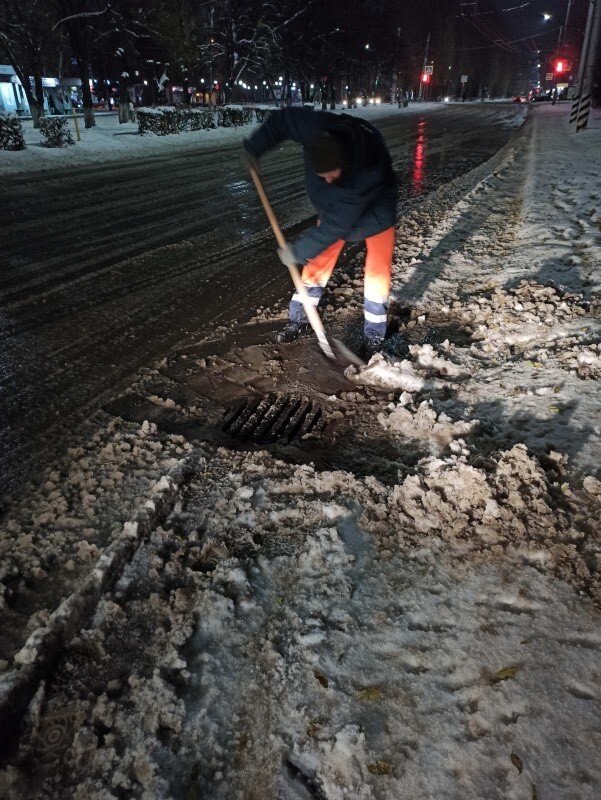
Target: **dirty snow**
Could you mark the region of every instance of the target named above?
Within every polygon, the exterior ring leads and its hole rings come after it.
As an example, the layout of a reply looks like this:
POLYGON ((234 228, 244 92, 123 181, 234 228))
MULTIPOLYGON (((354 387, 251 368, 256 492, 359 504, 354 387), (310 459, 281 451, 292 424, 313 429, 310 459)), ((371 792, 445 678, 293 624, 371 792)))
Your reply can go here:
MULTIPOLYGON (((422 477, 408 478, 392 492, 374 480, 283 464, 262 453, 204 452, 182 506, 147 541, 85 630, 69 645, 56 681, 67 689, 48 692, 45 715, 64 713, 74 738, 63 758, 70 767, 57 784, 51 770, 24 783, 16 768, 9 768, 0 779, 6 797, 16 798, 26 785, 28 797, 191 797, 239 798, 260 797, 396 798, 400 796, 531 798, 534 785, 539 796, 595 798, 600 780, 596 726, 598 651, 601 646, 595 608, 572 590, 591 581, 586 561, 577 554, 584 537, 574 526, 575 518, 549 498, 551 478, 518 446, 479 470, 459 456, 425 462, 422 477)), ((31 747, 41 749, 46 738, 43 718, 31 732, 31 747)))

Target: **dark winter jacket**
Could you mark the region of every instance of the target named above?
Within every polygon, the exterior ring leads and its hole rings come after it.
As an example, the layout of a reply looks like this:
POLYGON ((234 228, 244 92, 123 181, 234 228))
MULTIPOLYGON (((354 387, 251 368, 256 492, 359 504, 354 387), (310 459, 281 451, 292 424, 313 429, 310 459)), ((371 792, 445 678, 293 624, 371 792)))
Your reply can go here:
POLYGON ((316 174, 305 154, 305 176, 308 195, 319 216, 320 224, 310 229, 295 242, 292 248, 299 263, 304 263, 340 239, 353 241, 361 240, 381 232, 394 225, 396 216, 396 186, 390 156, 381 134, 371 125, 361 118, 299 108, 291 108, 273 112, 255 133, 245 143, 246 150, 257 158, 283 141, 289 139, 304 145, 326 130, 343 144, 347 164, 339 182, 330 185, 316 174))

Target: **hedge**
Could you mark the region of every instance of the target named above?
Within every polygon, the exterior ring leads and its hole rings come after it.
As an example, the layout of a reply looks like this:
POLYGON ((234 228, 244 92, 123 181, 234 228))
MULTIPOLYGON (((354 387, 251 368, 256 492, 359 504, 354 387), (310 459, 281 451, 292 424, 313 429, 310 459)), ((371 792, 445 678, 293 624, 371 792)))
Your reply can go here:
POLYGON ((143 107, 137 109, 137 117, 140 134, 147 134, 166 135, 188 130, 192 131, 209 129, 215 127, 214 113, 207 109, 187 109, 168 106, 160 106, 155 108, 143 107))
POLYGON ((237 105, 228 105, 218 108, 216 118, 213 111, 203 108, 186 108, 169 106, 141 107, 136 110, 140 134, 166 135, 186 131, 204 130, 217 127, 236 127, 252 123, 256 113, 256 120, 261 124, 272 112, 274 107, 249 107, 237 105))
POLYGON ((25 149, 25 143, 21 121, 17 116, 0 114, 0 149, 14 151, 25 149))
POLYGON ((211 129, 216 127, 214 115, 213 111, 206 109, 191 109, 188 113, 189 129, 193 131, 211 129))
POLYGON ((255 110, 257 122, 261 123, 265 121, 270 115, 274 109, 272 108, 262 108, 256 107, 255 110))
POLYGON ((218 125, 221 127, 236 127, 253 122, 253 109, 246 107, 234 105, 226 105, 218 109, 218 125))
POLYGON ((41 117, 39 127, 42 137, 42 144, 47 147, 56 148, 75 144, 68 123, 68 118, 64 116, 41 117))

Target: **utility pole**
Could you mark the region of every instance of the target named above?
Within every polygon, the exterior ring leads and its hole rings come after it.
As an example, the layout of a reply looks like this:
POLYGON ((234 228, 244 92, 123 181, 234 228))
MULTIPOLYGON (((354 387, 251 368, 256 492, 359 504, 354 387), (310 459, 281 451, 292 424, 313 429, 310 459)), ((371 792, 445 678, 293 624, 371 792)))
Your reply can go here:
POLYGON ((562 43, 567 32, 567 30, 571 8, 573 0, 568 0, 565 20, 563 24, 560 28, 559 33, 557 45, 558 49, 562 43))
POLYGON ((598 49, 601 32, 601 0, 590 0, 586 29, 582 46, 579 68, 577 89, 570 115, 570 125, 575 125, 575 131, 580 132, 587 128, 592 100, 591 96, 596 62, 598 55, 598 49))
POLYGON ((564 36, 567 31, 570 13, 573 0, 568 0, 568 2, 564 24, 562 29, 562 33, 564 36))
POLYGON ((431 34, 429 31, 427 39, 425 51, 422 70, 420 76, 419 90, 418 99, 420 102, 423 98, 423 91, 424 83, 423 79, 425 72, 426 66, 428 62, 430 40, 431 38, 431 34))

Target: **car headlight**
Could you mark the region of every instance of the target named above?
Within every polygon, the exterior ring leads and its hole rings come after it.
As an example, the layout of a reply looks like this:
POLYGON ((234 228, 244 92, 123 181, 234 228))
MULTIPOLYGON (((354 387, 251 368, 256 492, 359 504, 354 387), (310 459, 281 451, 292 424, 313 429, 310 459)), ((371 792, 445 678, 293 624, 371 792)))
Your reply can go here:
POLYGON ((361 103, 362 102, 362 98, 361 97, 357 97, 356 100, 357 104, 361 103))
POLYGON ((375 101, 376 104, 380 104, 381 102, 381 98, 376 98, 375 101))

